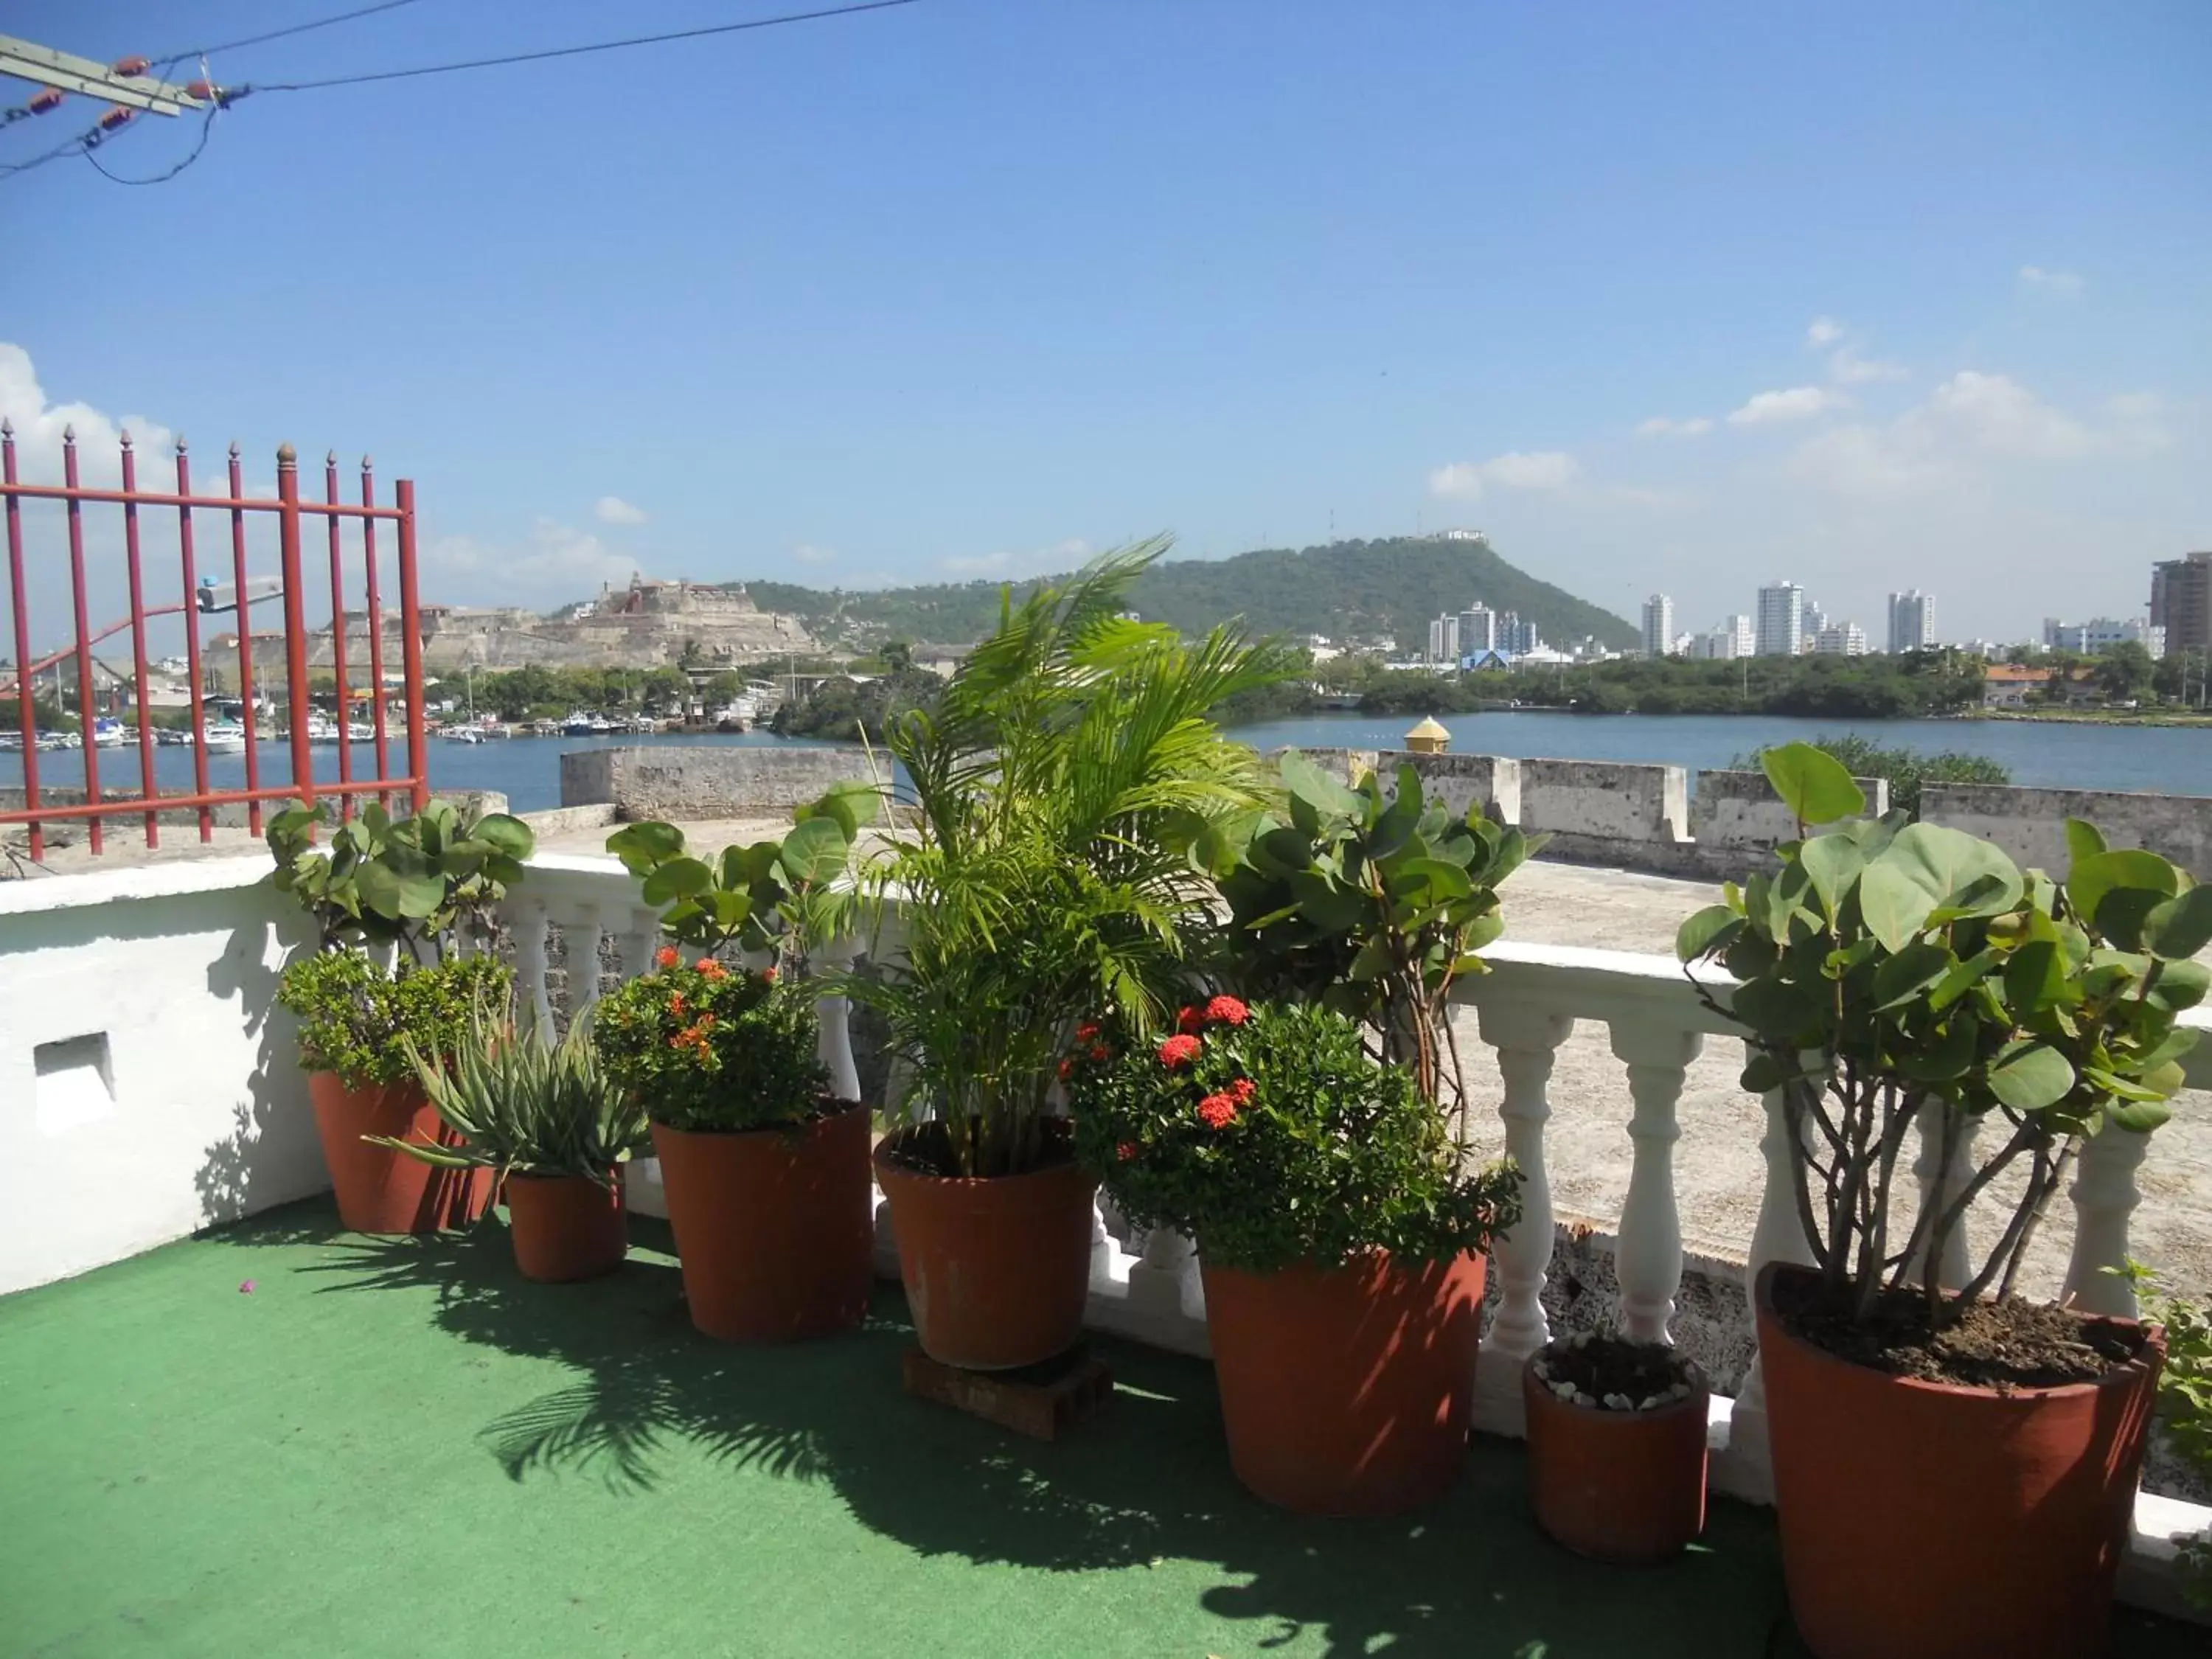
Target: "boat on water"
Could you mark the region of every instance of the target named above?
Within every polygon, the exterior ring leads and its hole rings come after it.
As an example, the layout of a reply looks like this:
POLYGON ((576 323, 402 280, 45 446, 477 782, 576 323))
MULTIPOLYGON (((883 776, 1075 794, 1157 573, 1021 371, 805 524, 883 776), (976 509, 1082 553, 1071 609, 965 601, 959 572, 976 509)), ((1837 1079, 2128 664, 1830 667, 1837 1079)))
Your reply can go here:
POLYGON ((739 697, 723 708, 715 717, 717 730, 727 732, 744 733, 751 730, 757 719, 757 705, 749 699, 739 697))
POLYGON ((194 742, 193 733, 188 728, 156 728, 155 741, 158 746, 191 746, 194 742))
POLYGON ((605 735, 616 729, 603 715, 574 710, 562 724, 562 732, 568 737, 605 735))
POLYGON ((487 740, 483 730, 476 726, 463 726, 446 729, 439 734, 447 741, 470 744, 481 744, 487 740))
POLYGON ((112 717, 102 716, 94 718, 92 738, 94 746, 101 748, 121 747, 127 740, 128 735, 122 722, 112 717))
POLYGON ((210 725, 205 730, 200 745, 205 752, 211 754, 242 753, 246 746, 246 730, 240 723, 219 721, 210 725))

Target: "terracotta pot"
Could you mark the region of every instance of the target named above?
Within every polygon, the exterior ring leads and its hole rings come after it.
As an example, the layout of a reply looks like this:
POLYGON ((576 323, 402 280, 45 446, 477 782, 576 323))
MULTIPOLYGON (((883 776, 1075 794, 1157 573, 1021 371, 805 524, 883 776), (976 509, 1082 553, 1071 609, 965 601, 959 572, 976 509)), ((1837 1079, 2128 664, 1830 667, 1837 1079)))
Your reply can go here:
POLYGON ((1563 1401, 1534 1372, 1541 1351, 1522 1367, 1531 1496, 1538 1523, 1549 1536, 1572 1552, 1602 1561, 1623 1564, 1657 1563, 1678 1554, 1704 1528, 1706 1495, 1708 1393, 1698 1386, 1683 1400, 1644 1411, 1619 1411, 1563 1401))
POLYGON ((1090 1284, 1096 1182, 1072 1162, 1021 1175, 991 1178, 953 1178, 920 1174, 890 1160, 893 1136, 875 1152, 875 1172, 890 1207, 903 1284, 920 1345, 929 1357, 945 1364, 976 1370, 1012 1370, 1054 1358, 1079 1340, 1090 1284))
POLYGON ((309 1094, 343 1224, 355 1231, 392 1234, 427 1232, 467 1224, 479 1218, 492 1201, 495 1176, 489 1169, 459 1170, 436 1168, 392 1149, 366 1143, 364 1135, 381 1135, 447 1146, 460 1144, 414 1082, 347 1090, 334 1073, 316 1071, 308 1075, 309 1094))
POLYGON ((824 1335, 851 1328, 865 1318, 872 1279, 872 1210, 869 1176, 870 1112, 857 1104, 801 1126, 732 1132, 684 1131, 654 1122, 652 1131, 692 1322, 703 1334, 730 1341, 782 1342, 824 1335))
POLYGON ((1484 1258, 1470 1254, 1441 1263, 1401 1266, 1377 1250, 1341 1268, 1302 1266, 1262 1275, 1200 1261, 1206 1312, 1232 1468, 1242 1483, 1261 1498, 1307 1515, 1395 1514, 1437 1498, 1459 1480, 1466 1459, 1485 1272, 1484 1258))
POLYGON ((525 1277, 539 1282, 561 1283, 597 1277, 619 1269, 626 1257, 628 1241, 626 1200, 622 1170, 617 1170, 611 1190, 580 1176, 540 1176, 511 1172, 506 1183, 512 1243, 518 1267, 525 1277))
POLYGON ((2164 1340, 2156 1328, 2142 1357, 2095 1382, 2009 1393, 1899 1378, 1838 1358, 1789 1334, 1774 1314, 1772 1288, 1778 1277, 1809 1270, 1773 1263, 1761 1272, 1756 1285, 1757 1319, 1784 1569, 1791 1609, 1804 1644, 1823 1659, 2067 1659, 2102 1651, 2115 1571, 2127 1540, 2164 1340))

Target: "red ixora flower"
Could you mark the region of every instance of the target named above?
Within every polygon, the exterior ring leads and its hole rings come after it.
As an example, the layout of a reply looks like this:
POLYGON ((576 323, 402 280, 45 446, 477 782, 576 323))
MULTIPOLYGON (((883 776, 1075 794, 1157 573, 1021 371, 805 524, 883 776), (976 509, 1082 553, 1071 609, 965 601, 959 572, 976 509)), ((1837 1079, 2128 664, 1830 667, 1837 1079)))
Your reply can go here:
POLYGON ((1234 1121, 1237 1115, 1237 1102, 1230 1093, 1216 1093, 1205 1097, 1199 1103, 1197 1109, 1200 1118, 1210 1128, 1217 1130, 1223 1128, 1234 1121))
POLYGON ((1069 1079, 1073 1072, 1073 1061, 1071 1058, 1063 1058, 1058 1062, 1057 1073, 1059 1079, 1064 1082, 1069 1079))
POLYGON ((1159 1045, 1157 1056, 1164 1066, 1173 1069, 1196 1059, 1202 1051, 1202 1043, 1197 1036, 1187 1034, 1179 1034, 1169 1037, 1159 1045))
POLYGON ((1249 1009, 1246 1004, 1235 997, 1224 994, 1213 997, 1206 1006, 1205 1017, 1208 1021, 1238 1025, 1243 1024, 1249 1017, 1249 1009))
POLYGON ((700 976, 712 981, 719 981, 726 978, 726 970, 720 962, 711 957, 702 959, 696 966, 700 976))
POLYGON ((776 968, 772 965, 763 969, 762 977, 764 982, 773 984, 777 981, 778 973, 776 968))
POLYGON ((1178 1012, 1177 1030, 1186 1034, 1194 1034, 1200 1030, 1204 1023, 1204 1017, 1195 1006, 1186 1006, 1178 1012))
POLYGON ((1074 1036, 1078 1043, 1089 1042, 1098 1036, 1100 1028, 1097 1022, 1085 1022, 1077 1027, 1074 1036))
POLYGON ((1095 1062, 1103 1062, 1110 1057, 1110 1052, 1105 1045, 1101 1043, 1093 1045, 1088 1051, 1089 1058, 1095 1062))
POLYGON ((657 966, 663 969, 672 969, 678 965, 680 953, 672 946, 662 946, 656 951, 654 960, 657 966))
POLYGON ((1255 1086, 1249 1078, 1238 1078, 1230 1087, 1228 1091, 1239 1105, 1249 1103, 1255 1091, 1255 1086))
POLYGON ((1139 1148, 1136 1142, 1125 1140, 1118 1144, 1116 1150, 1117 1159, 1121 1162, 1132 1161, 1139 1155, 1139 1148))

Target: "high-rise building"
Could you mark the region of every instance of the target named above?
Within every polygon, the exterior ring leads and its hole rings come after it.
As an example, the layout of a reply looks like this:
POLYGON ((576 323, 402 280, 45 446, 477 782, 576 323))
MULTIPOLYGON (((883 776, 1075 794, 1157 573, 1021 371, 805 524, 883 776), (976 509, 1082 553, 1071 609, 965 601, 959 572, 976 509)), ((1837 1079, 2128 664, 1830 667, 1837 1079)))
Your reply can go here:
POLYGON ((1840 621, 1828 623, 1814 637, 1813 649, 1817 654, 1854 656, 1866 654, 1867 644, 1864 630, 1856 622, 1840 621))
POLYGON ((1456 665, 1460 659, 1460 618, 1456 614, 1445 613, 1432 620, 1429 625, 1428 657, 1432 663, 1456 665))
POLYGON ((1645 600, 1642 612, 1643 651, 1646 658, 1659 658, 1669 653, 1674 636, 1674 602, 1669 595, 1655 592, 1645 600))
POLYGON ((2165 647, 2178 652, 2212 651, 2212 551, 2192 551, 2182 558, 2154 564, 2148 623, 2165 629, 2165 647))
POLYGON ((1794 656, 1801 654, 1804 646, 1805 594, 1802 587, 1792 582, 1778 581, 1759 589, 1756 628, 1756 653, 1762 656, 1794 656))
POLYGON ((1459 614, 1459 650, 1462 657, 1472 656, 1498 648, 1497 616, 1486 606, 1477 604, 1459 614))
POLYGON ((1538 649, 1541 644, 1535 624, 1531 621, 1523 621, 1515 612, 1508 611, 1498 617, 1498 638, 1495 648, 1510 656, 1522 656, 1538 649))
POLYGON ((1936 644, 1936 609, 1934 595, 1917 590, 1890 592, 1887 597, 1887 651, 1893 655, 1929 648, 1936 644))
POLYGON ((2082 623, 2067 623, 2054 617, 2045 618, 2042 640, 2045 649, 2080 655, 2098 655, 2124 641, 2142 645, 2154 660, 2164 657, 2166 637, 2164 627, 2139 617, 2123 621, 2107 617, 2093 618, 2082 623))
POLYGON ((1827 628, 1833 620, 1817 600, 1807 598, 1802 607, 1801 628, 1801 651, 1810 653, 1819 635, 1827 628))

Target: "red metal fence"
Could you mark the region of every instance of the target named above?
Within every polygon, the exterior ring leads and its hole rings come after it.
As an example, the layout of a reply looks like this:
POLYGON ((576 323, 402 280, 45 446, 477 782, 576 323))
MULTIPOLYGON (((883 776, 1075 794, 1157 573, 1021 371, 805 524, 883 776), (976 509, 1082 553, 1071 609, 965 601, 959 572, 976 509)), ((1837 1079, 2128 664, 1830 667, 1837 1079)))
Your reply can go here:
POLYGON ((397 481, 391 506, 379 506, 370 461, 362 461, 359 503, 343 502, 335 453, 326 459, 325 501, 301 499, 296 455, 289 443, 278 448, 276 497, 247 495, 237 445, 229 447, 228 495, 194 495, 185 441, 174 444, 175 490, 140 489, 131 436, 120 437, 120 489, 82 486, 73 428, 64 434, 62 485, 21 483, 13 426, 0 420, 0 499, 4 499, 14 669, 0 672, 0 700, 15 699, 25 804, 0 810, 0 823, 27 823, 31 859, 43 859, 47 823, 85 819, 89 850, 103 851, 103 818, 143 814, 146 845, 158 846, 158 811, 194 811, 202 842, 212 839, 214 807, 242 803, 258 836, 264 801, 335 796, 349 817, 358 797, 404 795, 418 809, 428 797, 413 483, 397 481), (181 614, 187 667, 192 781, 189 793, 159 793, 147 638, 149 619, 181 614), (327 522, 335 718, 336 780, 315 778, 302 520, 319 516, 327 522), (73 624, 66 646, 35 659, 22 502, 64 502, 73 624), (127 629, 131 635, 139 777, 138 792, 102 794, 94 645, 127 629), (212 788, 202 618, 235 608, 244 787, 212 788), (36 705, 38 672, 74 664, 84 800, 80 805, 41 803, 41 738, 49 755, 66 738, 40 730, 36 705), (251 605, 256 597, 282 599, 284 660, 282 738, 289 746, 289 779, 264 785, 251 605), (120 506, 129 616, 95 633, 90 626, 83 509, 88 503, 120 506), (392 526, 398 586, 407 770, 395 773, 388 738, 378 525, 392 526), (141 510, 175 511, 181 600, 148 606, 141 551, 141 510), (365 695, 348 688, 346 524, 358 522, 370 685, 365 695), (192 517, 197 510, 226 514, 231 538, 228 588, 198 574, 192 517), (255 579, 249 572, 248 525, 251 514, 276 515, 278 575, 255 579), (371 705, 367 775, 356 775, 351 717, 358 700, 371 705))

